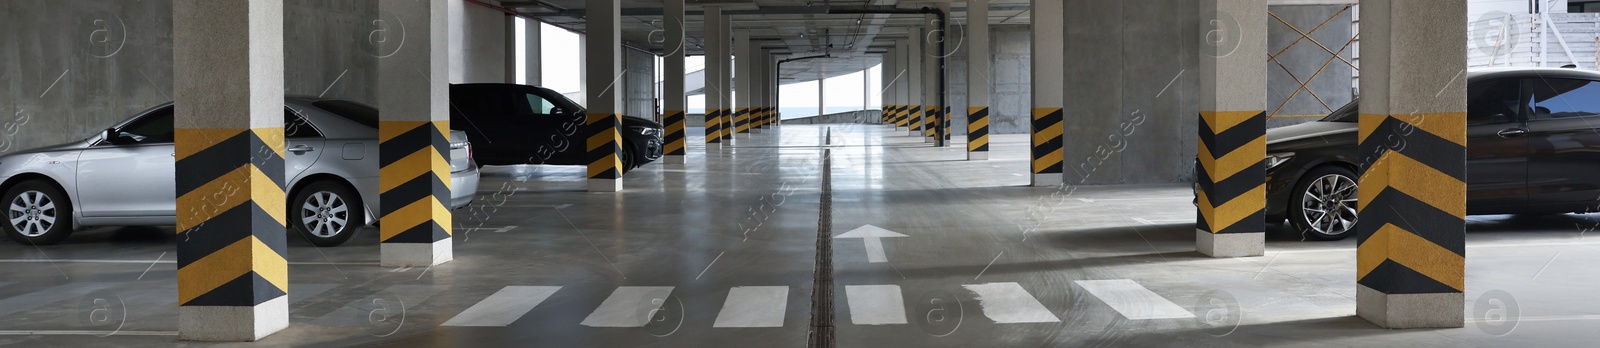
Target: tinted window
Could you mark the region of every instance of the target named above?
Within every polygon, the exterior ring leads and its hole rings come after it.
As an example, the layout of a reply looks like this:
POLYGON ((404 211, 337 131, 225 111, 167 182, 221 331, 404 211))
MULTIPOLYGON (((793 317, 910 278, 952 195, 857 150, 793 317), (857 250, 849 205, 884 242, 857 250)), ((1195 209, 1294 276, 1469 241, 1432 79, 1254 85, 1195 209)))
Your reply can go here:
POLYGON ((172 107, 165 107, 154 111, 123 127, 119 131, 119 136, 129 143, 165 143, 174 141, 174 112, 172 107))
POLYGON ((292 109, 285 107, 284 125, 285 137, 292 138, 315 137, 322 137, 322 135, 303 118, 299 113, 292 109))
POLYGON ((1529 79, 1533 98, 1532 104, 1534 112, 1530 119, 1562 119, 1588 117, 1600 115, 1600 84, 1588 80, 1556 78, 1529 79))
POLYGON ((517 92, 524 97, 514 100, 513 110, 519 115, 548 115, 553 113, 552 111, 556 108, 555 104, 533 93, 517 92))
POLYGON ((372 107, 362 104, 354 102, 342 100, 325 100, 312 103, 314 106, 363 125, 374 128, 379 128, 379 117, 378 110, 372 107))
POLYGON ((1469 83, 1467 94, 1467 125, 1493 124, 1517 122, 1520 91, 1518 80, 1506 78, 1474 82, 1469 83))

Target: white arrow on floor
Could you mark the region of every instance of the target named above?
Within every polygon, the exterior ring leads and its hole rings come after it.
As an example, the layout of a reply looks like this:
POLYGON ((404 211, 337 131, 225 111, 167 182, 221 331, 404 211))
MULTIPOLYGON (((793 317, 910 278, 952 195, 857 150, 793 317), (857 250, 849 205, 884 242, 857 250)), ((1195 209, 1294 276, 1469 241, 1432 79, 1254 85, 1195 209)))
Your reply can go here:
POLYGON ((868 256, 869 263, 878 263, 887 262, 887 260, 881 238, 902 237, 909 237, 906 235, 874 226, 869 224, 836 236, 833 238, 858 238, 863 239, 868 256))

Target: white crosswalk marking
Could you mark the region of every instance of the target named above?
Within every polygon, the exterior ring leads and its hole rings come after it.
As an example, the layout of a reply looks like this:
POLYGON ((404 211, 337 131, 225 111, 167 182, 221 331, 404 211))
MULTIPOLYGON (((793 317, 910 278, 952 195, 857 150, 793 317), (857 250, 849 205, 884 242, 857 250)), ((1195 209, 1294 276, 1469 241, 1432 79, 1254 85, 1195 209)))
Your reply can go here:
POLYGON ((443 324, 443 326, 499 327, 507 326, 520 318, 561 288, 557 286, 507 286, 470 307, 443 324))
POLYGON ((1132 320, 1194 318, 1192 313, 1151 291, 1131 279, 1117 279, 1115 280, 1088 280, 1076 281, 1077 284, 1127 318, 1132 320))
POLYGON ((598 308, 582 321, 580 325, 595 327, 643 327, 647 322, 653 311, 658 310, 664 304, 674 287, 670 286, 624 286, 618 288, 607 298, 602 302, 598 308))
POLYGON ((906 312, 900 287, 896 285, 848 285, 845 287, 847 300, 851 318, 853 324, 863 325, 907 324, 906 312))
POLYGON ((782 327, 788 298, 789 287, 785 286, 748 286, 731 288, 724 305, 718 315, 713 327, 782 327))
POLYGON ((984 315, 998 323, 1034 323, 1057 322, 1061 321, 1034 297, 1027 292, 1020 284, 1013 282, 967 285, 962 286, 976 294, 984 315))

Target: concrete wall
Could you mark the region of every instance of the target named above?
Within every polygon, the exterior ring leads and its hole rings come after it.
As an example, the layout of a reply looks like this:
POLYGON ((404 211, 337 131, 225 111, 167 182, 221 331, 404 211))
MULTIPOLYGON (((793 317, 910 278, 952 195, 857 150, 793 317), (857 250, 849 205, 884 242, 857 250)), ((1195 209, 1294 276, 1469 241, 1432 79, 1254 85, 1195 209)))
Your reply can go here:
POLYGON ((1344 5, 1324 5, 1320 6, 1271 6, 1268 11, 1295 27, 1284 24, 1277 19, 1268 19, 1267 53, 1272 55, 1282 51, 1275 62, 1269 61, 1267 65, 1268 88, 1267 99, 1268 127, 1273 127, 1312 121, 1350 102, 1355 95, 1352 87, 1353 68, 1344 62, 1353 60, 1354 48, 1341 49, 1352 37, 1353 8, 1346 10, 1344 5), (1311 31, 1310 36, 1317 41, 1304 40, 1299 31, 1311 31), (1335 59, 1328 51, 1340 52, 1339 59, 1335 59), (1307 83, 1307 90, 1298 90, 1302 81, 1307 83))
POLYGON ((485 7, 456 0, 445 0, 449 2, 447 9, 450 29, 449 55, 451 83, 495 83, 506 82, 505 67, 505 26, 509 18, 505 13, 485 7))
MULTIPOLYGON (((1030 54, 1031 32, 1028 26, 1006 25, 991 27, 992 68, 993 66, 990 126, 990 134, 1028 134, 1031 122, 1031 58, 1030 54)), ((963 112, 967 105, 964 98, 960 104, 951 104, 963 112)))
MULTIPOLYGON (((0 1, 0 121, 0 153, 82 139, 137 112, 172 99, 172 0, 123 1, 109 0, 64 0, 60 1, 0 1)), ((375 102, 376 58, 370 54, 371 21, 379 18, 375 2, 330 2, 310 0, 288 0, 285 7, 285 92, 346 98, 369 103, 375 102)))
POLYGON ((625 76, 619 81, 623 96, 623 115, 645 118, 653 120, 655 115, 655 56, 650 53, 623 47, 623 64, 625 76))

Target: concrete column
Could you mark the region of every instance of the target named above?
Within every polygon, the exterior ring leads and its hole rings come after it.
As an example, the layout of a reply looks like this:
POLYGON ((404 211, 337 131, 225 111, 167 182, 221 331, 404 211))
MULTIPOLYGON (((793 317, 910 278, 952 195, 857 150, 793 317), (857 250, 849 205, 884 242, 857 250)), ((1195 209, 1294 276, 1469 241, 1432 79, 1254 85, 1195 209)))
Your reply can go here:
POLYGON ((1208 33, 1200 60, 1201 95, 1198 156, 1198 209, 1196 247, 1200 253, 1214 257, 1260 256, 1264 254, 1265 206, 1265 135, 1266 61, 1260 58, 1266 55, 1267 0, 1205 0, 1201 4, 1203 32, 1208 33))
POLYGON ((178 219, 177 271, 180 339, 207 341, 254 341, 288 327, 285 201, 283 98, 283 3, 275 0, 178 0, 173 3, 173 40, 175 116, 174 154, 178 219))
POLYGON ((733 60, 732 31, 731 16, 725 15, 720 17, 719 30, 722 39, 718 41, 721 53, 719 66, 721 73, 718 81, 722 95, 720 99, 723 103, 722 126, 724 130, 721 134, 725 143, 732 143, 736 128, 734 121, 733 83, 732 83, 734 67, 733 60))
POLYGON ((508 14, 503 17, 503 26, 504 30, 503 41, 503 55, 504 67, 503 72, 505 83, 516 83, 519 76, 517 69, 519 65, 517 58, 517 41, 516 37, 517 33, 516 24, 519 18, 508 14))
POLYGON ((969 160, 988 160, 989 142, 989 111, 991 87, 989 82, 992 76, 990 55, 988 9, 989 0, 967 0, 967 17, 965 45, 968 53, 967 92, 968 107, 967 114, 967 151, 969 160))
POLYGON ((769 115, 769 121, 765 128, 769 128, 781 126, 781 117, 778 106, 779 102, 778 95, 781 84, 776 56, 768 51, 765 63, 767 67, 766 74, 769 79, 767 86, 766 94, 768 99, 769 115))
POLYGON ((825 95, 825 80, 826 78, 825 65, 818 64, 818 69, 819 73, 818 78, 818 115, 819 117, 826 114, 825 105, 826 100, 825 95))
POLYGON ((664 164, 685 164, 687 142, 686 127, 687 95, 685 89, 686 59, 684 0, 665 0, 663 18, 666 54, 663 59, 664 84, 662 94, 664 130, 666 134, 664 138, 664 164))
POLYGON ((542 23, 534 20, 526 20, 523 31, 524 35, 525 77, 525 84, 537 86, 542 85, 542 23))
POLYGON ((620 137, 619 131, 622 111, 622 88, 616 85, 616 77, 622 74, 621 19, 620 12, 621 0, 586 0, 587 8, 587 80, 587 128, 588 170, 588 192, 617 192, 623 189, 620 137))
POLYGON ((1360 1, 1363 69, 1360 81, 1359 153, 1370 156, 1362 161, 1359 188, 1357 236, 1357 315, 1384 328, 1435 328, 1464 326, 1464 245, 1466 129, 1466 47, 1458 43, 1467 39, 1459 24, 1466 22, 1467 0, 1416 1, 1368 0, 1360 1))
POLYGON ((449 56, 447 50, 446 5, 436 2, 420 2, 404 0, 382 0, 379 4, 380 11, 394 14, 407 30, 407 34, 393 55, 379 59, 378 109, 382 110, 379 130, 380 180, 381 201, 391 204, 379 204, 380 218, 381 264, 386 267, 433 266, 453 259, 451 213, 445 205, 450 199, 448 160, 449 150, 448 96, 449 56))
POLYGON ((910 50, 909 40, 896 40, 896 67, 898 79, 894 87, 895 98, 901 105, 895 122, 897 130, 909 130, 911 116, 916 106, 915 101, 909 92, 912 88, 914 81, 920 80, 920 75, 914 74, 915 69, 910 69, 913 55, 910 50))
POLYGON ((766 96, 765 92, 767 79, 765 73, 767 54, 765 50, 760 49, 759 43, 752 43, 751 84, 752 121, 751 130, 752 133, 760 133, 765 126, 767 121, 766 105, 765 100, 766 96))
POLYGON ((924 84, 926 83, 924 71, 925 67, 923 60, 926 56, 924 35, 924 31, 920 26, 907 29, 911 32, 906 42, 907 46, 906 54, 907 58, 906 72, 910 79, 906 94, 910 99, 911 107, 907 117, 908 135, 915 137, 923 136, 922 126, 924 114, 928 104, 925 98, 924 84))
MULTIPOLYGON (((948 35, 947 21, 942 21, 932 14, 925 15, 928 31, 924 37, 926 54, 924 55, 925 93, 926 103, 929 107, 926 111, 924 121, 924 132, 925 142, 934 144, 941 147, 946 145, 946 119, 948 111, 943 103, 947 99, 941 98, 944 92, 940 87, 947 84, 945 80, 944 67, 941 58, 947 58, 955 48, 953 44, 947 44, 941 50, 940 43, 942 34, 948 35)), ((934 5, 947 16, 949 12, 949 2, 934 5)))
POLYGON ((706 148, 708 152, 716 152, 721 149, 722 141, 723 123, 722 119, 724 104, 719 82, 721 78, 724 53, 718 43, 725 40, 720 28, 722 15, 720 6, 705 6, 703 14, 703 31, 705 38, 703 44, 705 53, 704 62, 704 76, 705 80, 703 89, 705 98, 705 132, 706 148))
POLYGON ((900 106, 893 89, 895 84, 899 83, 896 64, 898 58, 896 50, 891 49, 881 56, 882 60, 880 71, 881 75, 879 90, 880 88, 882 114, 881 123, 886 124, 893 127, 897 116, 896 115, 900 106))
POLYGON ((737 57, 734 62, 734 71, 733 75, 736 94, 734 110, 734 125, 736 134, 739 139, 748 139, 751 131, 753 110, 752 104, 755 94, 753 90, 753 64, 754 60, 750 39, 750 30, 739 30, 733 32, 733 52, 737 57))
POLYGON ((1030 132, 1031 136, 1031 169, 1033 186, 1054 186, 1064 184, 1063 163, 1063 144, 1065 95, 1064 90, 1065 44, 1064 2, 1056 0, 1031 0, 1032 9, 1031 26, 1031 92, 1032 112, 1030 132))

